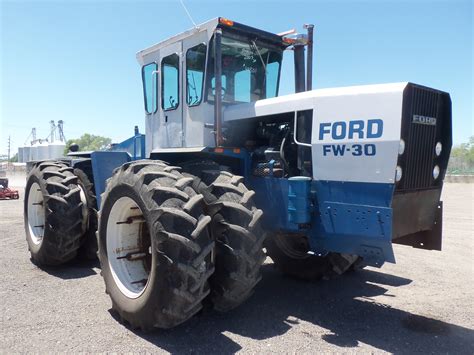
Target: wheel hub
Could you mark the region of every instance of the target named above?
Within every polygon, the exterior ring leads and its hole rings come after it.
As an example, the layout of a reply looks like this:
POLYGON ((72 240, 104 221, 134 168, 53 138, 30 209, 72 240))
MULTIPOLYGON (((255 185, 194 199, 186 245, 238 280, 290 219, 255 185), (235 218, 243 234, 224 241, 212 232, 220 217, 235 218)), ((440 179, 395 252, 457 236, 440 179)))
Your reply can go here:
POLYGON ((298 235, 284 234, 278 233, 275 237, 275 242, 280 249, 287 255, 292 258, 297 259, 304 259, 312 256, 308 253, 310 249, 308 242, 307 237, 302 235, 298 235))
POLYGON ((137 298, 144 292, 147 286, 150 272, 152 259, 150 234, 141 210, 135 201, 129 197, 121 197, 112 206, 107 223, 107 235, 106 239, 107 249, 107 256, 111 272, 116 284, 121 292, 128 298, 137 298))
POLYGON ((28 195, 27 210, 27 215, 28 227, 30 236, 33 243, 37 245, 41 244, 44 235, 45 227, 45 221, 44 200, 42 192, 40 187, 38 183, 34 182, 30 187, 28 195))

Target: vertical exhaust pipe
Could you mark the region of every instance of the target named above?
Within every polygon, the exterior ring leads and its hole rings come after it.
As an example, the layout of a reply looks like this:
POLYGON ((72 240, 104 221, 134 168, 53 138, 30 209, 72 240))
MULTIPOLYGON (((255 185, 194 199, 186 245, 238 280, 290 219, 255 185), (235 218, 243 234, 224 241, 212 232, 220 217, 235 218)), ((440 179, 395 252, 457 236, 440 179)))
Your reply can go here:
POLYGON ((305 65, 304 48, 304 44, 296 43, 294 46, 294 60, 295 82, 295 93, 304 92, 305 90, 305 65))
POLYGON ((214 38, 214 62, 215 84, 214 111, 214 126, 216 142, 216 146, 223 146, 222 129, 222 58, 221 45, 222 29, 216 27, 214 38))
POLYGON ((307 47, 308 45, 307 52, 307 71, 306 90, 311 92, 312 88, 312 75, 313 69, 312 71, 313 61, 313 39, 314 25, 312 24, 305 24, 304 27, 307 31, 307 47))

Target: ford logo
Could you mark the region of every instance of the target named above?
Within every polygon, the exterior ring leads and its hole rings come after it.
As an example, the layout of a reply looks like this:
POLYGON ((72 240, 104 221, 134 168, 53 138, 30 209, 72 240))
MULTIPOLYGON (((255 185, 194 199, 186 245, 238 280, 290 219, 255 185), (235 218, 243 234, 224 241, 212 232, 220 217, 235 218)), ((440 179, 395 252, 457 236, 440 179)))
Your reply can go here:
POLYGON ((437 119, 435 117, 431 117, 419 115, 413 115, 413 119, 412 121, 413 123, 429 125, 436 125, 436 123, 437 119))

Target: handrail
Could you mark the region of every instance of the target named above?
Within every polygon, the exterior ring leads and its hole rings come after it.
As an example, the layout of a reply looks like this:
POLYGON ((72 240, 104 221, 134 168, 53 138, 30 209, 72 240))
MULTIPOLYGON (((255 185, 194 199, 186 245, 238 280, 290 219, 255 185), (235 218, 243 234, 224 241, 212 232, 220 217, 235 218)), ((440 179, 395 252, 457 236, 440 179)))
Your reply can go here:
POLYGON ((298 111, 295 111, 294 122, 294 130, 293 134, 294 142, 298 145, 307 147, 311 147, 312 145, 307 143, 299 142, 297 139, 297 117, 298 111))

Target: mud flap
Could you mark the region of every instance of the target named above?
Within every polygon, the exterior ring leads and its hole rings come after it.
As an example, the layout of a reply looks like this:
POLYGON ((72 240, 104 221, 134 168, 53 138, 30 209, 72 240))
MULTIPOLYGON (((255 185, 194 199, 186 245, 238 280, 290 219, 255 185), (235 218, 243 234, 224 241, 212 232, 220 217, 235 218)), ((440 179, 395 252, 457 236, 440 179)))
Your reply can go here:
POLYGON ((434 222, 432 228, 433 229, 421 231, 394 239, 392 243, 397 244, 408 245, 417 248, 429 250, 436 250, 440 251, 442 246, 442 227, 443 205, 441 200, 436 207, 434 222))

